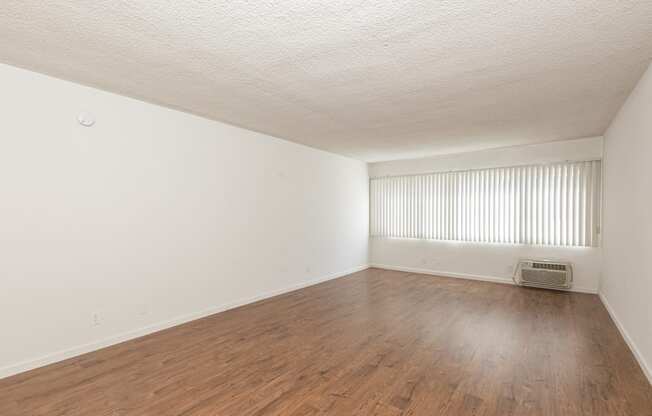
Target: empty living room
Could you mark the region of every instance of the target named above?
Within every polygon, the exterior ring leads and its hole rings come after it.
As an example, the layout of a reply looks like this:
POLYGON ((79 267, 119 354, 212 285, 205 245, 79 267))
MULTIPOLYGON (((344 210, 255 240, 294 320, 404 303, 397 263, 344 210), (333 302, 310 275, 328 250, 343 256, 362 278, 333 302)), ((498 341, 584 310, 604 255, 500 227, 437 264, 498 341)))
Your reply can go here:
POLYGON ((251 1, 155 0, 2 0, 0 14, 0 416, 652 416, 652 189, 652 0, 251 1))

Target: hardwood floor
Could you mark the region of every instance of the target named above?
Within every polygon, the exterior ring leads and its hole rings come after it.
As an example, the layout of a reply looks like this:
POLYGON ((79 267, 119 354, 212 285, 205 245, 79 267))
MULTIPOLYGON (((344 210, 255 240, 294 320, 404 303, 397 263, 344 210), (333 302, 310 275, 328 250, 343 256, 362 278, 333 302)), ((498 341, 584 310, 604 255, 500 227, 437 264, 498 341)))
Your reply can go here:
POLYGON ((96 416, 139 415, 292 415, 499 415, 619 415, 652 416, 652 389, 597 296, 520 288, 511 286, 372 269, 199 320, 184 325, 0 381, 0 415, 73 415, 96 416))

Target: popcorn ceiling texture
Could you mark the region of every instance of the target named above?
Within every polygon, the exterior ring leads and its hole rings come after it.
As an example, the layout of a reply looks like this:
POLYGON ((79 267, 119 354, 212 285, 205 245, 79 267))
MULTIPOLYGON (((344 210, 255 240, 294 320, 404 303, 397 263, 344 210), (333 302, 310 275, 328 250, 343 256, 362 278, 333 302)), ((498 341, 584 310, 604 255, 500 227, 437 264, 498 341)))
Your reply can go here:
POLYGON ((77 0, 3 0, 0 9, 0 61, 281 137, 296 142, 369 161, 395 159, 589 136, 601 135, 649 63, 652 53, 652 1, 562 0, 530 1, 480 0, 474 1, 305 1, 77 0))

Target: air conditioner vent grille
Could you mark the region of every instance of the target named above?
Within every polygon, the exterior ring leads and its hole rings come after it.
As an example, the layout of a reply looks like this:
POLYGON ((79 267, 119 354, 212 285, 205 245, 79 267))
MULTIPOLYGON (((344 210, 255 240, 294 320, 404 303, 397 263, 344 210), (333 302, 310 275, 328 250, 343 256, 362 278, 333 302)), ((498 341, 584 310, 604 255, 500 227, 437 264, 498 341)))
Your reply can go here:
POLYGON ((520 285, 552 289, 567 290, 572 287, 572 269, 569 263, 535 260, 524 260, 519 262, 514 278, 515 283, 520 285))
POLYGON ((550 272, 545 270, 523 269, 522 272, 522 282, 525 284, 533 284, 540 285, 553 286, 566 287, 566 273, 560 273, 550 272))
POLYGON ((567 269, 565 264, 549 263, 532 262, 532 268, 539 269, 553 270, 566 271, 567 269))

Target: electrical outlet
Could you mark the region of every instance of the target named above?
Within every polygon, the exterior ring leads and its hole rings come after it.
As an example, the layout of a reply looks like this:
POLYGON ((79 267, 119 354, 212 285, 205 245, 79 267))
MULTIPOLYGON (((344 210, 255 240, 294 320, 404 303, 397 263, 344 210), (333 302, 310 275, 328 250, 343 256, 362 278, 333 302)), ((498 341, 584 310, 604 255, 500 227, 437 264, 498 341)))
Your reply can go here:
POLYGON ((99 326, 101 322, 100 317, 101 316, 97 313, 94 313, 92 317, 92 322, 93 326, 99 326))

